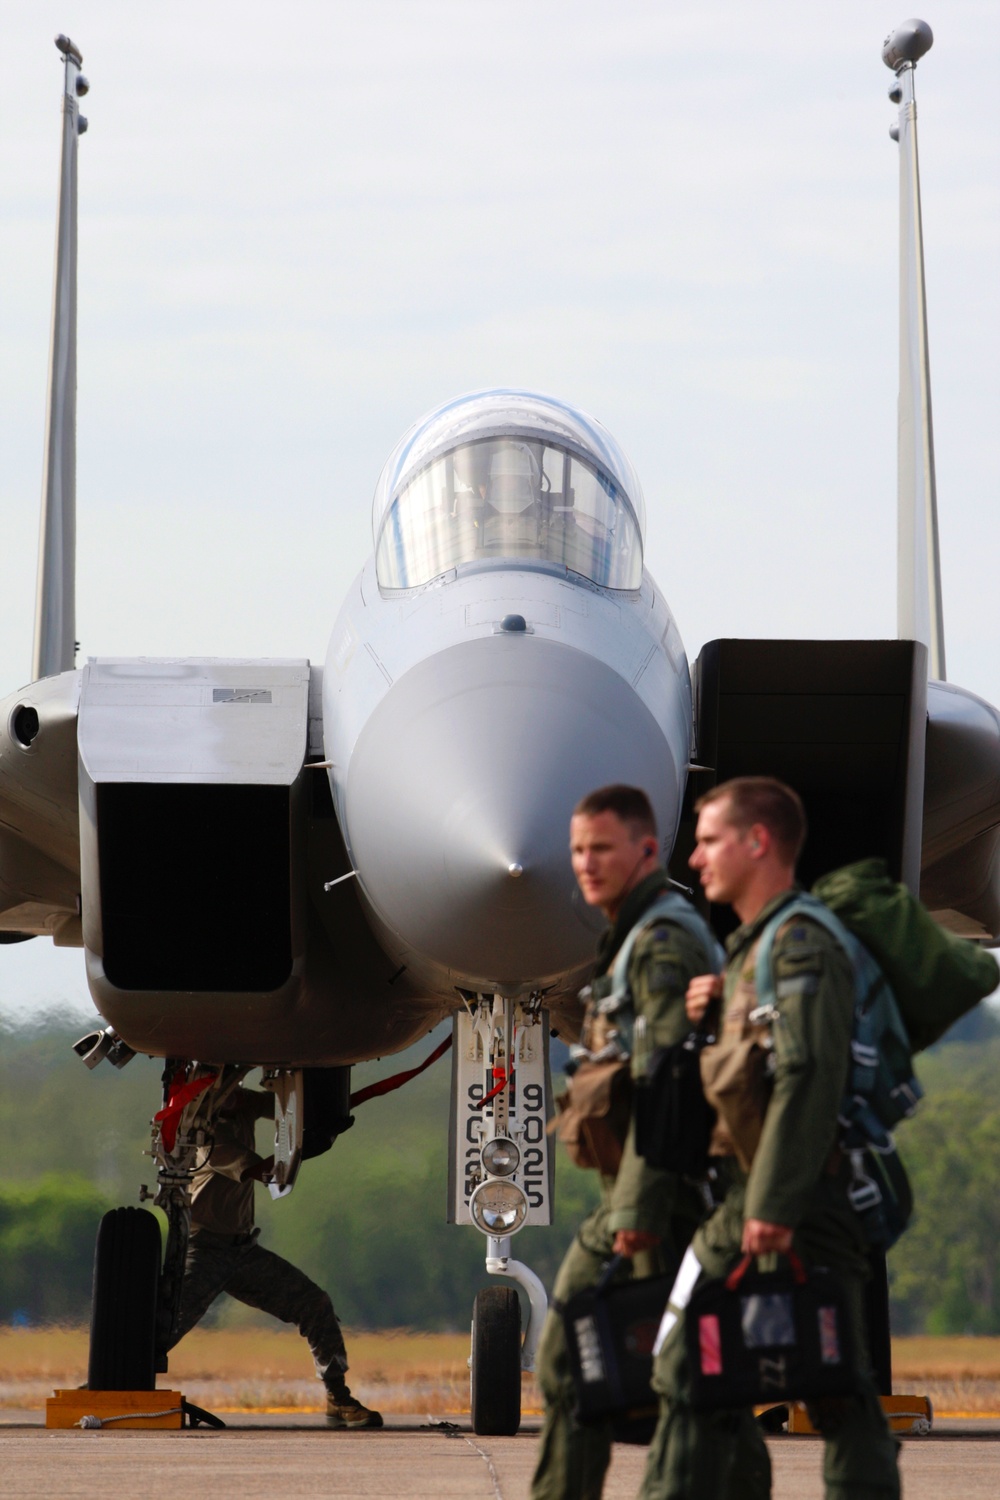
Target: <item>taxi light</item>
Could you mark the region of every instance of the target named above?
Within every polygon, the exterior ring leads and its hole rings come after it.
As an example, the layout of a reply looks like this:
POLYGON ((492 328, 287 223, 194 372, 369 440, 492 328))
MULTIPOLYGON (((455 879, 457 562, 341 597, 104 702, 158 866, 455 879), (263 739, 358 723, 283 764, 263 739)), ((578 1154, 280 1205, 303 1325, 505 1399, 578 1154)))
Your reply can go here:
POLYGON ((513 1141, 504 1137, 497 1137, 485 1144, 482 1150, 482 1163, 485 1171, 492 1176, 508 1177, 517 1171, 520 1160, 520 1152, 513 1141))

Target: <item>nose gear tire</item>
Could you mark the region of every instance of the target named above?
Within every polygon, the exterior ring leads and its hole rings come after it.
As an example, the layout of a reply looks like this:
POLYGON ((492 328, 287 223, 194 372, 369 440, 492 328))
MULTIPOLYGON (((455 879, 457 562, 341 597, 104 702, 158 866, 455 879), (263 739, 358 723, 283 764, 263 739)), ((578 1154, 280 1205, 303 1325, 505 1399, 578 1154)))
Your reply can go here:
POLYGON ((520 1425, 521 1407, 521 1313, 517 1292, 511 1287, 490 1287, 480 1291, 475 1299, 472 1328, 471 1383, 471 1410, 473 1430, 476 1434, 498 1436, 516 1434, 520 1425))

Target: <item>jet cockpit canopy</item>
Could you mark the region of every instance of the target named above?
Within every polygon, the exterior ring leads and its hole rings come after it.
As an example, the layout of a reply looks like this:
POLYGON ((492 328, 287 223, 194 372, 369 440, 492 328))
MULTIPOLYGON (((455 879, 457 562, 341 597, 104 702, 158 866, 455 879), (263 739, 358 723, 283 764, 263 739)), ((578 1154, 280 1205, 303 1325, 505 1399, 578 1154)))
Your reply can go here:
POLYGON ((645 517, 641 487, 631 463, 608 432, 597 421, 553 398, 514 390, 495 390, 458 397, 423 418, 402 438, 388 458, 376 488, 372 513, 379 587, 393 590, 419 587, 458 567, 481 566, 495 560, 520 560, 580 574, 602 587, 629 591, 640 587, 645 517))

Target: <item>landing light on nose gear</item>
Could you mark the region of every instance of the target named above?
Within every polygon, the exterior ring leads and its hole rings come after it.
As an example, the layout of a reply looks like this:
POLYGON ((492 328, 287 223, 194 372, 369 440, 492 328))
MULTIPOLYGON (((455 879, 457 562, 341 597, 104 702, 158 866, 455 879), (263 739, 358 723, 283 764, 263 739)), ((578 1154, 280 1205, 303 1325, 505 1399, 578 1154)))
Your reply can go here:
POLYGON ((477 1187, 470 1202, 470 1213, 477 1228, 491 1236, 510 1236, 522 1227, 527 1215, 527 1202, 521 1189, 512 1183, 487 1180, 477 1187))
POLYGON ((490 1287, 479 1292, 474 1306, 470 1360, 472 1425, 476 1434, 513 1435, 519 1428, 521 1372, 532 1370, 547 1306, 545 1290, 536 1274, 510 1254, 511 1236, 527 1224, 551 1223, 552 1181, 546 1124, 551 1112, 551 1088, 547 1060, 547 1014, 541 1011, 539 995, 523 1001, 497 994, 470 999, 455 1019, 453 1140, 455 1163, 453 1217, 458 1222, 471 1220, 487 1238, 486 1272, 515 1281, 527 1294, 531 1311, 522 1344, 520 1300, 513 1287, 490 1287))

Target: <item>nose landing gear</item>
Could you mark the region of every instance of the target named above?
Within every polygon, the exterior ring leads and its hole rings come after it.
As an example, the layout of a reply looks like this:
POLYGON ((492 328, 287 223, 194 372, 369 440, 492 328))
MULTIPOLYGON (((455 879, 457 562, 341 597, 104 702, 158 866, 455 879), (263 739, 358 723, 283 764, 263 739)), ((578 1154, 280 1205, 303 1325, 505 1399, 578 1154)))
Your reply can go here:
POLYGON ((522 1340, 520 1300, 514 1287, 490 1287, 479 1292, 474 1306, 470 1362, 472 1426, 476 1434, 513 1435, 519 1428, 521 1371, 531 1371, 548 1303, 543 1285, 530 1268, 510 1256, 511 1236, 526 1224, 551 1224, 552 1162, 545 1127, 551 1111, 551 1085, 548 1063, 548 1018, 536 997, 524 1002, 500 995, 481 996, 456 1016, 453 1055, 451 1222, 473 1222, 487 1238, 486 1272, 514 1280, 527 1294, 530 1312, 522 1340))

